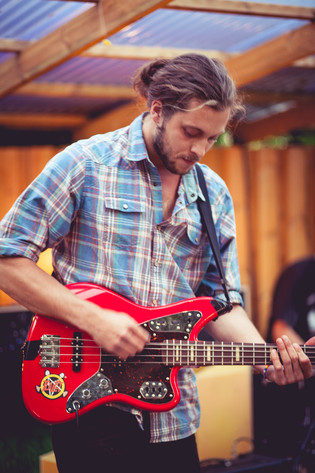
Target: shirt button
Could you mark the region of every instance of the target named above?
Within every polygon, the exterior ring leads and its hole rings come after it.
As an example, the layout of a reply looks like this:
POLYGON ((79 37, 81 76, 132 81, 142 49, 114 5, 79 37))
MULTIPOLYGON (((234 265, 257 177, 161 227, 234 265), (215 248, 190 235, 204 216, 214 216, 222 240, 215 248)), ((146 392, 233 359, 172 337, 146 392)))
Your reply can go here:
POLYGON ((197 238, 196 236, 195 241, 198 242, 199 240, 198 236, 197 238))
POLYGON ((152 302, 154 306, 157 306, 157 300, 155 299, 154 298, 152 302))
POLYGON ((195 195, 193 192, 191 195, 192 198, 196 196, 195 195))
POLYGON ((128 209, 128 205, 126 204, 124 204, 123 207, 124 209, 128 209))
POLYGON ((154 265, 156 268, 159 264, 159 261, 157 260, 154 261, 154 265))

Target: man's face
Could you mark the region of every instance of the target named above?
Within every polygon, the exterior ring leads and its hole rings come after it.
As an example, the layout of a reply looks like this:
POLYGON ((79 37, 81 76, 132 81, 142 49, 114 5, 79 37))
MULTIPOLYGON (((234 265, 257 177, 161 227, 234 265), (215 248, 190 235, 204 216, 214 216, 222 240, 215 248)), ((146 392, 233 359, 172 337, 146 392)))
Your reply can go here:
POLYGON ((225 130, 230 114, 230 108, 223 111, 216 111, 208 106, 204 106, 197 110, 192 110, 201 103, 195 99, 190 102, 189 111, 184 112, 180 111, 174 113, 167 119, 162 117, 157 125, 153 139, 153 145, 160 161, 161 162, 156 164, 162 166, 172 173, 182 175, 187 173, 204 155, 213 145, 217 139, 225 130))

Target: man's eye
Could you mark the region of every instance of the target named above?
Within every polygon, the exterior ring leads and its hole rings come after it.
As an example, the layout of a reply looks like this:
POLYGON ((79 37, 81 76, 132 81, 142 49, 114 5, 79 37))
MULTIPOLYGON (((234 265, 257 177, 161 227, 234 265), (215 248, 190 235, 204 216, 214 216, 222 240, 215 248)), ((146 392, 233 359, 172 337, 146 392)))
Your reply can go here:
POLYGON ((191 130, 187 129, 184 129, 184 132, 186 136, 190 137, 194 137, 198 136, 198 131, 191 130))

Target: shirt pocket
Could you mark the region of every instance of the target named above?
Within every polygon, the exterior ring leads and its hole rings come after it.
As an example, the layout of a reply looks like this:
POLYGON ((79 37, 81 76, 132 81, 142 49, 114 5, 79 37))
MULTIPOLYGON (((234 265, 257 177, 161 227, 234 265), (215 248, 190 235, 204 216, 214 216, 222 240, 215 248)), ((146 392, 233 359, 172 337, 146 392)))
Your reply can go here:
POLYGON ((111 242, 114 246, 132 248, 137 245, 141 236, 142 219, 144 215, 145 209, 144 203, 133 198, 132 200, 127 197, 115 197, 109 196, 104 198, 105 211, 107 215, 107 238, 110 238, 111 242))
POLYGON ((186 231, 183 239, 188 247, 192 245, 192 251, 195 251, 200 244, 203 236, 203 229, 199 212, 196 206, 191 206, 184 209, 183 208, 183 212, 178 214, 179 222, 182 220, 182 224, 184 222, 186 227, 186 231))
POLYGON ((198 246, 200 243, 202 236, 202 225, 196 222, 189 222, 187 225, 187 234, 188 238, 192 244, 198 246))

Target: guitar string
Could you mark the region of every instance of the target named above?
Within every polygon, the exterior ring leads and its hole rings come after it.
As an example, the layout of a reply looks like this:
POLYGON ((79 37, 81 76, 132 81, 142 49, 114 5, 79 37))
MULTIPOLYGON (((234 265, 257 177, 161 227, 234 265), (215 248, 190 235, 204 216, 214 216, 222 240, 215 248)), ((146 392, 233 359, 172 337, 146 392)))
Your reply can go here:
MULTIPOLYGON (((164 344, 153 344, 144 348, 143 352, 148 352, 156 350, 164 351, 180 351, 181 353, 186 352, 190 353, 207 354, 207 352, 217 353, 221 356, 234 354, 235 356, 239 356, 246 354, 247 356, 252 355, 254 358, 260 356, 270 353, 274 349, 278 352, 277 346, 255 348, 254 351, 251 347, 235 346, 223 347, 210 345, 200 346, 193 344, 188 345, 182 344, 172 344, 168 345, 164 344)), ((50 345, 41 347, 41 351, 49 355, 49 351, 64 349, 70 349, 75 350, 76 346, 64 345, 50 345)), ((85 355, 96 356, 102 352, 101 347, 87 346, 84 345, 76 348, 84 350, 85 355), (86 353, 86 351, 94 351, 94 353, 86 353)), ((306 347, 301 347, 303 352, 308 356, 315 355, 315 347, 311 346, 304 346, 306 347)), ((114 355, 103 350, 102 356, 112 356, 114 355)))
MULTIPOLYGON (((193 340, 187 339, 189 340, 173 339, 172 338, 156 342, 150 342, 147 346, 151 344, 156 345, 160 344, 162 345, 168 342, 178 344, 189 344, 191 345, 196 343, 202 345, 208 346, 212 346, 235 347, 239 346, 258 348, 273 348, 273 347, 277 348, 277 345, 274 343, 267 343, 245 342, 229 342, 211 341, 193 340)), ((95 343, 96 347, 94 348, 100 348, 95 341, 90 338, 86 339, 77 338, 60 337, 58 341, 68 341, 72 344, 76 342, 88 342, 95 343)), ((314 348, 315 350, 315 345, 309 345, 303 344, 299 347, 314 348)), ((60 336, 50 335, 54 338, 58 338, 60 336)), ((92 344, 91 347, 95 347, 92 344)), ((58 344, 54 346, 59 346, 58 344)))
MULTIPOLYGON (((275 344, 266 344, 234 343, 233 344, 217 342, 209 342, 204 344, 203 341, 194 341, 190 340, 186 341, 176 340, 169 340, 169 343, 163 342, 151 342, 145 346, 144 350, 159 349, 183 349, 190 350, 192 349, 203 352, 208 348, 219 351, 226 350, 235 351, 238 349, 243 352, 244 351, 255 354, 261 352, 269 351, 274 349, 278 350, 277 345, 275 344)), ((67 345, 55 344, 41 345, 41 349, 77 348, 101 351, 103 349, 97 345, 78 345, 72 344, 67 345)), ((315 351, 315 346, 311 345, 300 345, 301 349, 310 352, 315 351)), ((66 340, 73 342, 73 339, 61 339, 61 341, 66 340)), ((80 343, 84 341, 81 339, 80 343)), ((91 341, 90 339, 85 341, 91 341)))
MULTIPOLYGON (((168 348, 157 353, 148 353, 142 352, 126 360, 122 360, 111 354, 103 353, 102 354, 99 348, 99 353, 58 353, 59 360, 62 356, 62 358, 72 357, 76 355, 87 358, 91 357, 95 357, 99 358, 95 361, 90 360, 86 361, 76 360, 70 361, 67 363, 93 363, 106 362, 107 358, 109 363, 138 363, 143 360, 149 358, 147 362, 152 363, 152 358, 157 357, 162 359, 167 358, 179 360, 190 360, 187 362, 202 360, 210 364, 213 362, 223 363, 229 361, 234 364, 241 363, 239 364, 249 363, 250 365, 255 364, 265 364, 266 360, 270 360, 267 353, 257 353, 253 356, 252 352, 236 353, 224 353, 220 350, 213 350, 209 353, 205 353, 204 351, 196 350, 183 350, 179 353, 177 349, 169 346, 168 348)), ((312 363, 315 362, 315 353, 307 353, 312 363)), ((49 356, 50 352, 45 354, 49 356)), ((66 363, 64 360, 62 363, 66 363)))
MULTIPOLYGON (((143 364, 171 366, 193 367, 204 366, 209 366, 214 365, 219 366, 223 365, 230 366, 255 366, 252 362, 243 361, 233 362, 228 362, 222 363, 222 359, 212 360, 197 360, 199 359, 190 360, 185 363, 185 360, 179 359, 171 360, 172 357, 168 357, 170 358, 167 362, 151 360, 143 360, 139 361, 131 360, 121 360, 113 362, 112 360, 106 361, 102 361, 102 364, 111 364, 109 365, 117 364, 119 367, 124 364, 143 364)), ((63 361, 61 365, 70 365, 77 364, 82 365, 86 364, 90 365, 95 364, 99 365, 101 361, 63 361)), ((264 360, 260 361, 256 360, 255 365, 263 365, 265 364, 264 360)))

